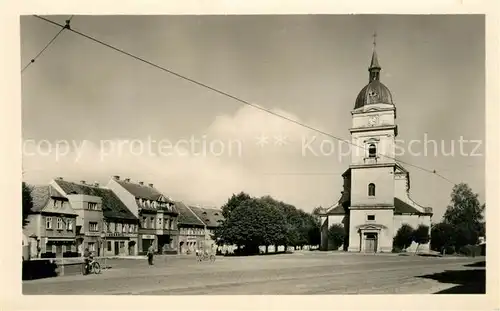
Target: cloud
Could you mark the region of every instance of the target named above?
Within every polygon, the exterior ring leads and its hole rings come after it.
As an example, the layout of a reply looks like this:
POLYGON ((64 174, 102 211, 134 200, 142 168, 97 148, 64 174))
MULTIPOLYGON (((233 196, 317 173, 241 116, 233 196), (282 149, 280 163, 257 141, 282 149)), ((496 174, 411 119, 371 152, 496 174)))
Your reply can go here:
MULTIPOLYGON (((245 191, 256 196, 269 194, 309 211, 318 205, 335 200, 337 195, 331 195, 332 183, 341 181, 340 175, 317 177, 299 173, 316 172, 332 166, 326 164, 333 161, 326 157, 303 156, 301 152, 301 141, 304 137, 311 136, 312 132, 293 123, 252 107, 244 106, 233 115, 218 116, 207 129, 204 135, 187 137, 177 141, 147 137, 139 140, 72 141, 63 143, 26 141, 23 160, 24 177, 26 181, 33 183, 45 183, 58 176, 75 181, 86 180, 90 182, 97 181, 104 185, 113 175, 118 175, 147 183, 154 183, 156 187, 171 197, 188 202, 221 206, 233 192, 245 191), (260 136, 267 136, 267 143, 258 145, 260 136), (326 181, 318 184, 318 178, 326 181)), ((300 121, 298 117, 281 110, 272 111, 294 120, 300 121)))

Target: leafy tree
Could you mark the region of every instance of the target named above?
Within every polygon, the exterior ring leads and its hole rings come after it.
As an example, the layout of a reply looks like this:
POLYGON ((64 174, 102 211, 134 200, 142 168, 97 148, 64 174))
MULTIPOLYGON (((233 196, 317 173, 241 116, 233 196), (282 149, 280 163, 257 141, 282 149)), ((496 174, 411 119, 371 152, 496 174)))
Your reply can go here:
POLYGON ((286 235, 286 224, 284 216, 264 201, 254 198, 242 201, 240 205, 232 209, 227 219, 224 220, 216 234, 217 238, 226 243, 244 246, 244 252, 249 255, 258 253, 258 249, 260 245, 267 245, 277 243, 283 241, 286 235))
POLYGON ((415 253, 417 252, 420 245, 421 244, 425 244, 429 242, 430 241, 429 228, 428 226, 424 225, 419 225, 415 231, 413 233, 413 241, 417 242, 417 247, 415 251, 415 253))
POLYGON ((24 228, 28 221, 27 220, 28 216, 32 209, 33 205, 33 201, 31 193, 32 189, 29 185, 24 182, 22 182, 22 227, 24 228))
POLYGON ((461 183, 454 186, 452 190, 450 206, 449 204, 443 218, 443 222, 451 225, 456 228, 455 233, 458 236, 456 241, 461 246, 470 244, 471 245, 477 244, 479 236, 482 230, 482 226, 484 218, 485 203, 481 205, 478 198, 478 194, 473 192, 471 188, 466 183, 461 183))
POLYGON ((399 229, 396 234, 394 238, 394 246, 404 250, 405 249, 410 246, 413 241, 413 236, 414 230, 411 226, 407 224, 403 224, 399 229))
POLYGON ((455 243, 455 230, 454 226, 448 223, 443 222, 434 225, 431 229, 431 249, 440 252, 444 254, 448 248, 454 247, 455 243))
POLYGON ((332 243, 335 250, 337 250, 344 242, 346 234, 345 235, 345 230, 343 226, 339 224, 334 224, 329 228, 328 233, 328 237, 329 239, 332 243))
POLYGON ((250 195, 244 192, 240 192, 239 194, 234 194, 228 199, 227 203, 222 206, 221 211, 222 209, 222 214, 224 218, 228 218, 230 213, 244 202, 251 199, 250 195))

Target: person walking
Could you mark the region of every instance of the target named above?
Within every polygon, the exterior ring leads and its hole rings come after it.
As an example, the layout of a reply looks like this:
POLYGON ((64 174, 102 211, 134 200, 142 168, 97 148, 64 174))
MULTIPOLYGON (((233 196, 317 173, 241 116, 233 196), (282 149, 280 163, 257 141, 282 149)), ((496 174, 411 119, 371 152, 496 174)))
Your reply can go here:
POLYGON ((148 259, 148 263, 149 265, 153 265, 154 249, 152 244, 148 249, 147 254, 148 259))

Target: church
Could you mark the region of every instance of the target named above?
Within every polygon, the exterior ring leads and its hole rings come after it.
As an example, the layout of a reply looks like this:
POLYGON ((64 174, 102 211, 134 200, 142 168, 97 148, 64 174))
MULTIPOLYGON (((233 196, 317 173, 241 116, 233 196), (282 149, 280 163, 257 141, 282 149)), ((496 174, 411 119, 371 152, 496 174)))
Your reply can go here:
MULTIPOLYGON (((345 230, 345 236, 344 245, 340 247, 345 251, 374 253, 383 252, 393 252, 393 239, 399 228, 404 224, 409 224, 414 230, 421 224, 428 226, 430 231, 432 212, 432 208, 420 206, 410 198, 410 174, 402 165, 395 160, 395 140, 398 134, 398 127, 396 123, 396 108, 390 91, 380 80, 381 67, 378 61, 377 54, 374 48, 369 69, 369 80, 367 85, 361 89, 356 99, 354 108, 351 112, 352 118, 352 125, 350 129, 351 139, 351 159, 349 167, 342 175, 343 179, 343 189, 340 200, 332 207, 322 212, 321 217, 321 250, 332 250, 332 244, 328 237, 328 230, 332 225, 341 224, 345 230)), ((417 246, 419 250, 429 250, 429 244, 417 246)), ((413 243, 407 250, 415 249, 417 245, 413 243)))

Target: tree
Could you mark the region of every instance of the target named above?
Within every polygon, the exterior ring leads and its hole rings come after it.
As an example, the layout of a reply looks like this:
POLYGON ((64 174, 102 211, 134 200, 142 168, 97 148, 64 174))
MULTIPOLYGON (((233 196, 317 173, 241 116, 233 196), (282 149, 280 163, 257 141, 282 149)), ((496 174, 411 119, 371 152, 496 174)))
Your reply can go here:
POLYGON ((403 224, 399 229, 396 234, 394 238, 394 246, 399 248, 403 250, 410 246, 413 241, 413 234, 414 230, 411 226, 407 224, 403 224))
POLYGON ((452 224, 444 223, 439 223, 434 225, 431 229, 431 246, 430 244, 432 250, 438 251, 444 254, 449 247, 454 247, 455 241, 454 237, 455 235, 455 229, 452 224))
POLYGON ((283 241, 286 235, 286 224, 285 219, 281 213, 265 202, 259 199, 252 198, 244 200, 228 214, 228 218, 224 219, 219 229, 215 233, 216 238, 229 244, 234 244, 244 246, 244 252, 249 255, 258 253, 258 249, 260 245, 268 245, 277 243, 283 241))
POLYGON ((22 227, 24 228, 28 221, 28 216, 30 213, 32 209, 33 205, 33 201, 31 193, 32 189, 29 185, 24 182, 22 182, 22 227))
POLYGON ((485 204, 481 205, 478 198, 478 194, 473 192, 471 188, 466 183, 461 183, 454 186, 452 190, 450 206, 449 204, 443 218, 443 222, 452 225, 456 230, 455 234, 458 234, 456 243, 457 242, 464 245, 474 245, 478 243, 478 238, 482 230, 482 225, 484 217, 485 204))
POLYGON ((234 194, 228 199, 227 203, 223 205, 221 209, 222 211, 222 215, 224 218, 228 218, 230 213, 244 202, 251 199, 250 195, 244 192, 240 192, 239 194, 234 194))
POLYGON ((329 239, 332 243, 335 250, 337 250, 344 242, 346 234, 345 235, 345 230, 343 226, 339 224, 334 224, 329 228, 328 233, 328 237, 329 239))
POLYGON ((413 233, 413 241, 417 242, 417 247, 415 251, 416 254, 420 245, 421 244, 425 244, 429 242, 430 240, 429 231, 429 227, 425 225, 419 225, 415 231, 413 233))

